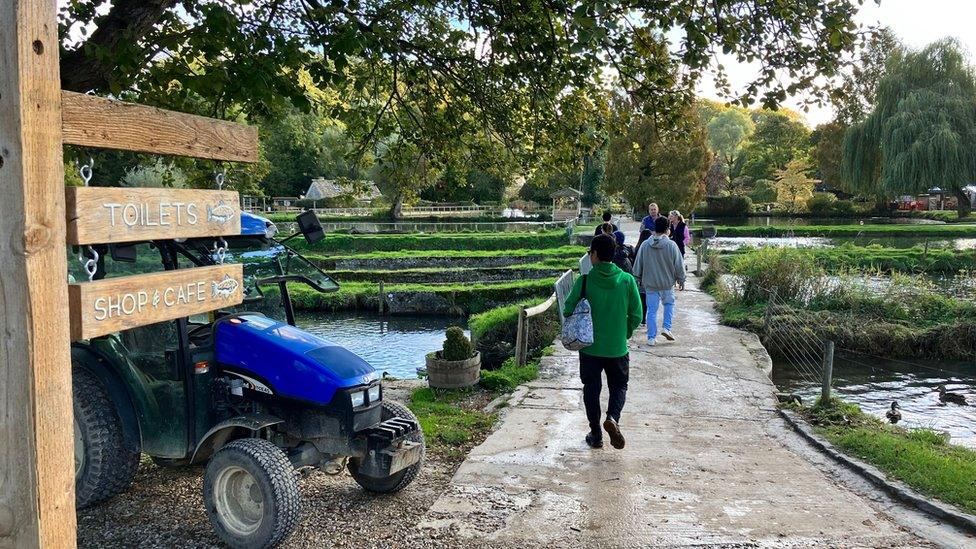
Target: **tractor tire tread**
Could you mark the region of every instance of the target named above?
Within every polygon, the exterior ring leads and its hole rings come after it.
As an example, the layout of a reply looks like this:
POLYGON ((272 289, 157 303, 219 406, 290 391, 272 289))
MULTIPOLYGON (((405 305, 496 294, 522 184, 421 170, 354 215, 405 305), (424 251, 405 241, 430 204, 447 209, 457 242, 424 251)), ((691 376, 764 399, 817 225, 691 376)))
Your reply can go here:
MULTIPOLYGON (((221 447, 214 456, 226 452, 242 454, 257 464, 266 475, 271 485, 277 513, 273 531, 266 542, 262 547, 275 547, 284 541, 293 531, 298 524, 302 514, 302 501, 294 468, 287 456, 280 448, 268 440, 257 438, 244 438, 232 441, 221 447)), ((207 510, 211 515, 215 512, 208 503, 207 510)))
POLYGON ((83 430, 88 436, 86 463, 85 467, 88 472, 82 479, 76 480, 76 507, 85 508, 106 500, 125 490, 132 482, 139 465, 140 454, 125 447, 121 421, 101 381, 93 374, 83 368, 74 368, 72 374, 74 411, 83 430))

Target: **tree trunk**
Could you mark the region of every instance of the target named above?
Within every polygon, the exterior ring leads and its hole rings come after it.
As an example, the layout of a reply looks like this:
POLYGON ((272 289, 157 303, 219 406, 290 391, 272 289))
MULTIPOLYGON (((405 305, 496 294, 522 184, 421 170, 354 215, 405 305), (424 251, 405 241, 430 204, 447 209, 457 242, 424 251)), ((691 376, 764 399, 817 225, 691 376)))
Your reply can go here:
POLYGON ((954 193, 957 199, 957 212, 959 217, 963 218, 968 216, 972 210, 972 204, 968 195, 960 188, 955 188, 954 193))
POLYGON ((399 220, 402 216, 402 212, 404 197, 402 193, 397 193, 391 207, 390 213, 391 217, 394 221, 399 220))

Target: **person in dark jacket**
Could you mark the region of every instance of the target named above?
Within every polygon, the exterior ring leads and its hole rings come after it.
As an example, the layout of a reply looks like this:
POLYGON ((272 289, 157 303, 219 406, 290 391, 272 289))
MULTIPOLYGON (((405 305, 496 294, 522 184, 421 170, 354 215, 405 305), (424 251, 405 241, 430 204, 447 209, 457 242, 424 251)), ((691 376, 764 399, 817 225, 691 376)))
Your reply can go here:
POLYGON ((609 224, 612 228, 611 233, 618 230, 618 227, 612 223, 612 216, 611 212, 607 211, 602 214, 602 224, 597 226, 594 232, 594 236, 599 236, 597 235, 603 234, 603 224, 609 224))
POLYGON ((613 262, 619 268, 628 274, 632 273, 632 257, 634 253, 633 248, 625 244, 625 234, 618 230, 612 233, 616 243, 616 248, 614 253, 613 262))
POLYGON ((671 240, 677 245, 682 258, 685 256, 685 249, 686 245, 689 241, 689 231, 682 215, 677 210, 673 210, 669 212, 670 236, 671 240))
MULTIPOLYGON (((637 244, 633 249, 633 254, 631 260, 632 266, 636 261, 637 254, 643 243, 652 237, 654 234, 653 230, 645 229, 641 231, 637 244)), ((642 286, 638 286, 642 309, 642 320, 641 325, 645 324, 647 304, 646 303, 646 294, 642 286)))

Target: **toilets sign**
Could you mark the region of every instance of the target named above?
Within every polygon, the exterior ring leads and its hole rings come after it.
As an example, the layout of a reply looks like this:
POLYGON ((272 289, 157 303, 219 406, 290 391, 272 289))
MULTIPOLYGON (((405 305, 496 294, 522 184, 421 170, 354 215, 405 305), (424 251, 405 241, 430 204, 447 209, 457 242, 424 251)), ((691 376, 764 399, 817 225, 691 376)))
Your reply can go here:
POLYGON ((234 306, 243 301, 243 276, 241 264, 228 264, 106 279, 69 285, 69 303, 71 334, 72 341, 87 339, 131 328, 234 306))
POLYGON ((187 189, 87 187, 66 187, 67 242, 74 245, 101 244, 153 240, 235 235, 240 235, 241 226, 238 192, 187 189))

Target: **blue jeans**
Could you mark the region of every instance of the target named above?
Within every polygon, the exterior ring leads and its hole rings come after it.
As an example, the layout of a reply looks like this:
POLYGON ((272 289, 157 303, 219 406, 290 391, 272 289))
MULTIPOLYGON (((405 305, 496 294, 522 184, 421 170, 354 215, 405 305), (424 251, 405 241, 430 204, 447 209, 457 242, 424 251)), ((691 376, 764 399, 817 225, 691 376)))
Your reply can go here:
POLYGON ((646 290, 647 311, 647 315, 646 319, 648 340, 654 340, 657 335, 657 323, 656 321, 659 305, 663 303, 664 312, 663 327, 666 330, 671 330, 674 313, 675 297, 673 288, 666 290, 646 290))

